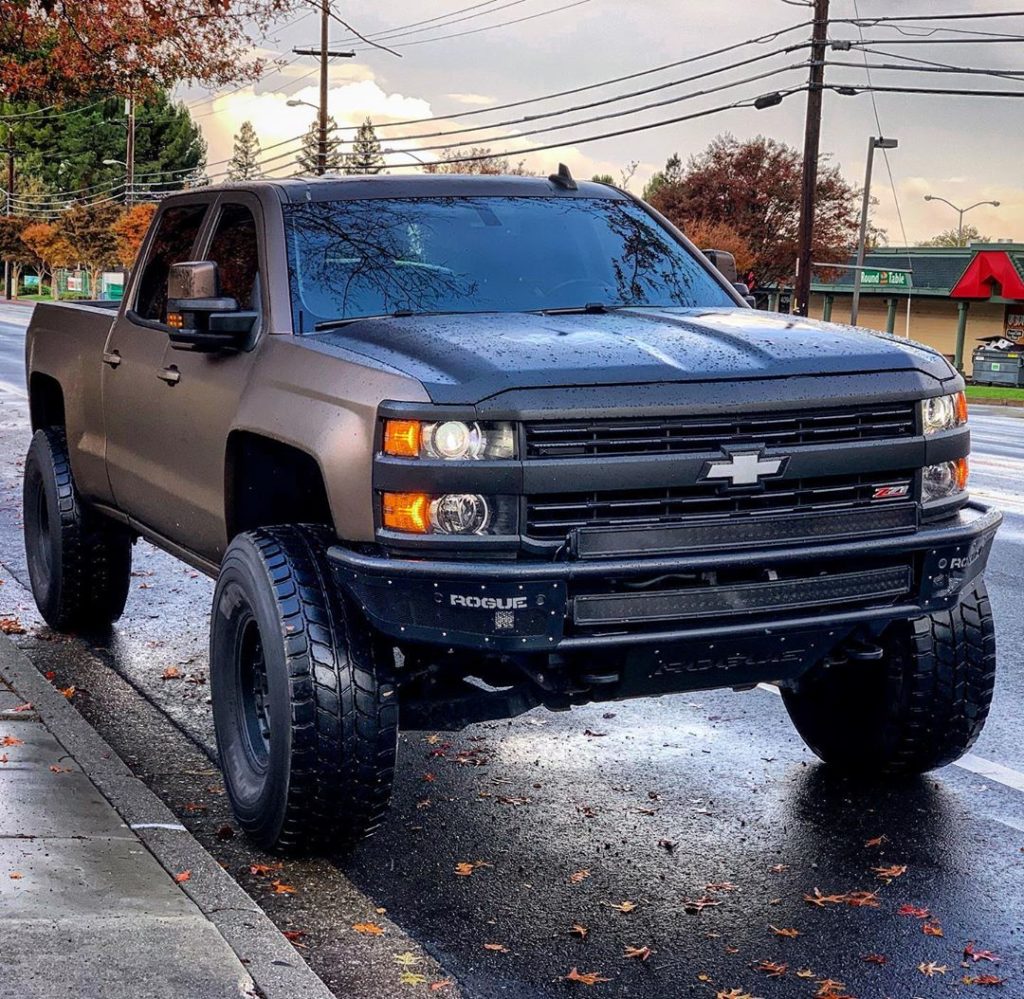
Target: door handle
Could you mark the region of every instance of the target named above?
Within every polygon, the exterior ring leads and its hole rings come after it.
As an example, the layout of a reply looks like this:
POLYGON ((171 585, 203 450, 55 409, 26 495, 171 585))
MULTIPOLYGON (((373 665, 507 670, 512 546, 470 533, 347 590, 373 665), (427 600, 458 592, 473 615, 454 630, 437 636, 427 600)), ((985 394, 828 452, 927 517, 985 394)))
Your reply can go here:
POLYGON ((173 365, 158 372, 157 377, 171 385, 178 383, 181 376, 180 371, 173 365))
POLYGON ((104 351, 102 357, 103 362, 112 368, 116 368, 121 363, 122 359, 118 351, 115 350, 110 352, 104 351))

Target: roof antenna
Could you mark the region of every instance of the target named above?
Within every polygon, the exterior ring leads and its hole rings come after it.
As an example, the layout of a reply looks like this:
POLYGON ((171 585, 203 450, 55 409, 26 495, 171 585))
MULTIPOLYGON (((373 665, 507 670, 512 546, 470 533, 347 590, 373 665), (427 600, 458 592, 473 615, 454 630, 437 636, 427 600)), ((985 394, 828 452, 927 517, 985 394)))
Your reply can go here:
POLYGON ((559 163, 558 172, 549 176, 548 180, 557 186, 567 190, 578 190, 578 186, 571 174, 569 168, 563 163, 559 163))

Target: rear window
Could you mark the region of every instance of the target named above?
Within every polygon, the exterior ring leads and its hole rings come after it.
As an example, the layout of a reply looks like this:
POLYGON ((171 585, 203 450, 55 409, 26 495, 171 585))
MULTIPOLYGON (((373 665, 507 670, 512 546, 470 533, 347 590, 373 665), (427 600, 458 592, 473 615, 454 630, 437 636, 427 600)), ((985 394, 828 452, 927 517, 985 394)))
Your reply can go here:
POLYGON ((345 200, 284 206, 295 329, 309 331, 317 322, 407 312, 517 312, 579 307, 587 305, 667 307, 729 307, 736 303, 690 252, 641 208, 629 201, 601 198, 488 197, 345 200))

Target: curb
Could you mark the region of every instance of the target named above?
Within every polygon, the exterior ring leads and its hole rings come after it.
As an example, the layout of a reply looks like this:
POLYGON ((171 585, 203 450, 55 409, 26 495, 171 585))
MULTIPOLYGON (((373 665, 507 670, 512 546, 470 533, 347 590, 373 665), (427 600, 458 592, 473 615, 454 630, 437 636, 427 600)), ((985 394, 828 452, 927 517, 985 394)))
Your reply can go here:
POLYGON ((175 815, 134 774, 98 733, 44 677, 8 637, 0 634, 0 676, 32 703, 35 714, 70 753, 87 776, 170 875, 189 868, 194 876, 181 887, 218 931, 244 965, 265 999, 335 999, 333 995, 255 902, 180 823, 175 815))

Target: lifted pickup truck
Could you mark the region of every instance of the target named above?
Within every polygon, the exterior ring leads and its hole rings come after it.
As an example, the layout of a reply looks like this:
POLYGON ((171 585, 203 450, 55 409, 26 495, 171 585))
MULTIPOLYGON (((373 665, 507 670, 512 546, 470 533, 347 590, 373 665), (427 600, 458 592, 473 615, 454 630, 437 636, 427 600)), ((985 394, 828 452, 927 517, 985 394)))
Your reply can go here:
POLYGON ((993 692, 996 641, 982 574, 1001 515, 967 498, 969 434, 962 379, 938 353, 892 336, 751 310, 727 279, 672 226, 637 199, 606 185, 573 182, 564 170, 551 178, 389 177, 270 181, 181 193, 161 203, 121 304, 38 305, 29 330, 26 355, 34 435, 25 470, 25 533, 33 592, 46 621, 59 630, 95 628, 116 621, 126 603, 132 542, 141 536, 216 578, 209 649, 213 711, 225 782, 240 825, 261 845, 335 847, 373 830, 389 801, 399 727, 454 727, 530 709, 775 681, 802 737, 826 763, 875 775, 916 773, 956 760, 980 734, 993 692))

